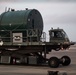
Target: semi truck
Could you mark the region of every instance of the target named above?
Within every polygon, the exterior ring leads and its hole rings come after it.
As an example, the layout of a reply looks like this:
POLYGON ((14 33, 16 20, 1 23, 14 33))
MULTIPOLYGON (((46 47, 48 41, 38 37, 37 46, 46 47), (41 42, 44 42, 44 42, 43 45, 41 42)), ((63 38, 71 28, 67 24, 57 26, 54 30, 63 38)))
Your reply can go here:
POLYGON ((46 41, 46 34, 47 33, 43 32, 43 20, 41 15, 39 11, 35 9, 16 10, 13 9, 6 11, 1 14, 0 17, 0 63, 3 64, 22 64, 31 65, 29 64, 35 65, 33 64, 38 65, 44 65, 44 64, 48 65, 53 68, 57 68, 61 63, 64 66, 68 66, 71 62, 71 58, 66 55, 60 58, 55 57, 57 56, 51 57, 48 59, 46 55, 53 50, 57 51, 65 49, 65 50, 70 47, 71 44, 69 38, 68 39, 66 32, 62 29, 58 29, 60 28, 55 29, 51 28, 49 31, 49 42, 46 41))

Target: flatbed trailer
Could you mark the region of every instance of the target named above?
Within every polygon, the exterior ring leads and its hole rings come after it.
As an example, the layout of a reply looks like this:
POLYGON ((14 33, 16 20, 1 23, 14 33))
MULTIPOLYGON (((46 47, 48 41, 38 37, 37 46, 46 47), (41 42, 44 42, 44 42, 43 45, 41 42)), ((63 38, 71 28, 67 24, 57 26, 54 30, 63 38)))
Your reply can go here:
POLYGON ((59 59, 60 58, 54 57, 50 57, 50 59, 47 59, 46 55, 50 53, 48 52, 52 52, 52 50, 58 51, 62 49, 63 51, 63 49, 67 49, 70 45, 71 44, 62 44, 59 42, 60 43, 56 42, 58 43, 54 42, 55 43, 50 42, 46 42, 46 36, 44 32, 43 31, 43 35, 42 39, 40 36, 39 38, 39 30, 35 29, 37 30, 33 29, 35 30, 31 29, 32 30, 27 29, 29 30, 22 30, 6 31, 8 30, 4 31, 2 30, 0 31, 1 35, 3 33, 4 35, 5 31, 7 34, 9 34, 9 38, 8 36, 4 36, 0 38, 1 39, 0 44, 0 48, 1 64, 17 64, 19 62, 21 64, 33 64, 40 65, 47 64, 47 62, 49 66, 55 68, 56 68, 60 65, 59 64, 65 65, 63 66, 67 66, 71 63, 71 59, 67 56, 64 56, 59 59), (22 36, 22 33, 26 31, 27 32, 27 36, 25 37, 22 36), (36 33, 38 34, 35 34, 36 33))
MULTIPOLYGON (((0 56, 2 56, 1 60, 2 59, 3 60, 7 59, 6 58, 7 55, 9 59, 9 57, 12 58, 7 60, 11 62, 8 64, 18 64, 16 61, 19 60, 20 61, 19 64, 27 64, 28 65, 29 64, 33 64, 34 66, 34 63, 36 64, 35 65, 38 65, 47 64, 48 61, 48 66, 49 65, 51 67, 55 68, 59 66, 59 64, 61 64, 65 66, 69 65, 71 61, 71 60, 68 56, 64 56, 61 58, 60 59, 56 57, 50 57, 50 59, 47 59, 46 55, 50 53, 48 52, 52 52, 51 51, 55 49, 53 48, 59 48, 62 46, 60 45, 54 45, 48 42, 41 42, 43 43, 37 42, 33 42, 30 44, 30 41, 29 43, 30 45, 5 45, 0 46, 0 56), (29 61, 33 62, 31 61, 35 61, 35 62, 33 63, 27 62, 29 61), (24 61, 26 58, 26 62, 24 61), (4 55, 4 59, 3 58, 4 55), (64 60, 65 58, 65 62, 64 60)), ((4 63, 6 64, 8 63, 2 62, 0 63, 4 63)))

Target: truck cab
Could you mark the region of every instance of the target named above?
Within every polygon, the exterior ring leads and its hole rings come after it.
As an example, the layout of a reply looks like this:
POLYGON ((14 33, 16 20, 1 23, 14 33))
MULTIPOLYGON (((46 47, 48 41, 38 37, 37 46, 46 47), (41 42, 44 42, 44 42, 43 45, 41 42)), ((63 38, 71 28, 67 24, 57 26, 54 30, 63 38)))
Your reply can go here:
POLYGON ((66 33, 63 29, 58 29, 60 28, 55 29, 51 28, 51 30, 49 32, 49 37, 50 35, 49 42, 51 42, 53 44, 61 45, 61 49, 65 49, 69 48, 70 44, 70 41, 66 33))

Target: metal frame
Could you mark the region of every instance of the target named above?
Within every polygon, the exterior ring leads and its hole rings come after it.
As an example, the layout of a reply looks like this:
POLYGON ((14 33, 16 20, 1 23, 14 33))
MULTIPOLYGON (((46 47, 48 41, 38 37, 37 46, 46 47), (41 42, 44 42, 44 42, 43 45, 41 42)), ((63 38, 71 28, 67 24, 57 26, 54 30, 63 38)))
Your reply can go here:
POLYGON ((16 44, 17 45, 19 43, 13 43, 13 33, 16 32, 14 33, 18 32, 16 33, 20 32, 21 33, 26 32, 26 37, 22 37, 22 39, 26 39, 26 41, 24 41, 21 43, 19 44, 25 45, 23 44, 27 45, 26 44, 28 45, 30 44, 33 45, 31 44, 35 45, 36 43, 40 43, 46 41, 46 33, 44 32, 42 33, 41 30, 35 29, 27 29, 29 30, 25 29, 24 30, 20 29, 22 30, 18 29, 16 30, 0 30, 0 32, 6 32, 7 33, 4 37, 0 37, 0 39, 9 39, 9 41, 5 42, 7 41, 3 41, 5 46, 6 44, 9 45, 15 45, 16 44), (32 38, 35 37, 37 41, 32 41, 32 38), (6 36, 9 34, 9 37, 6 36), (42 38, 41 35, 42 34, 43 34, 42 38), (7 44, 8 43, 10 44, 7 44))

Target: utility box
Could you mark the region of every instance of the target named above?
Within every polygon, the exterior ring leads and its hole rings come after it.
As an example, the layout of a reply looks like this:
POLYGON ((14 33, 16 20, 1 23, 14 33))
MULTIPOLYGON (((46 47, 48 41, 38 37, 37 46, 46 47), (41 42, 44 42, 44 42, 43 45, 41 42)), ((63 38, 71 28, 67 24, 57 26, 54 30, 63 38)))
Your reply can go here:
POLYGON ((28 60, 29 58, 29 63, 27 64, 36 65, 37 65, 37 58, 38 60, 37 56, 29 56, 28 60))
POLYGON ((21 57, 20 59, 20 63, 25 64, 23 63, 27 64, 28 62, 28 58, 26 57, 21 57))
POLYGON ((4 64, 10 64, 11 57, 9 56, 1 56, 1 63, 4 64))

